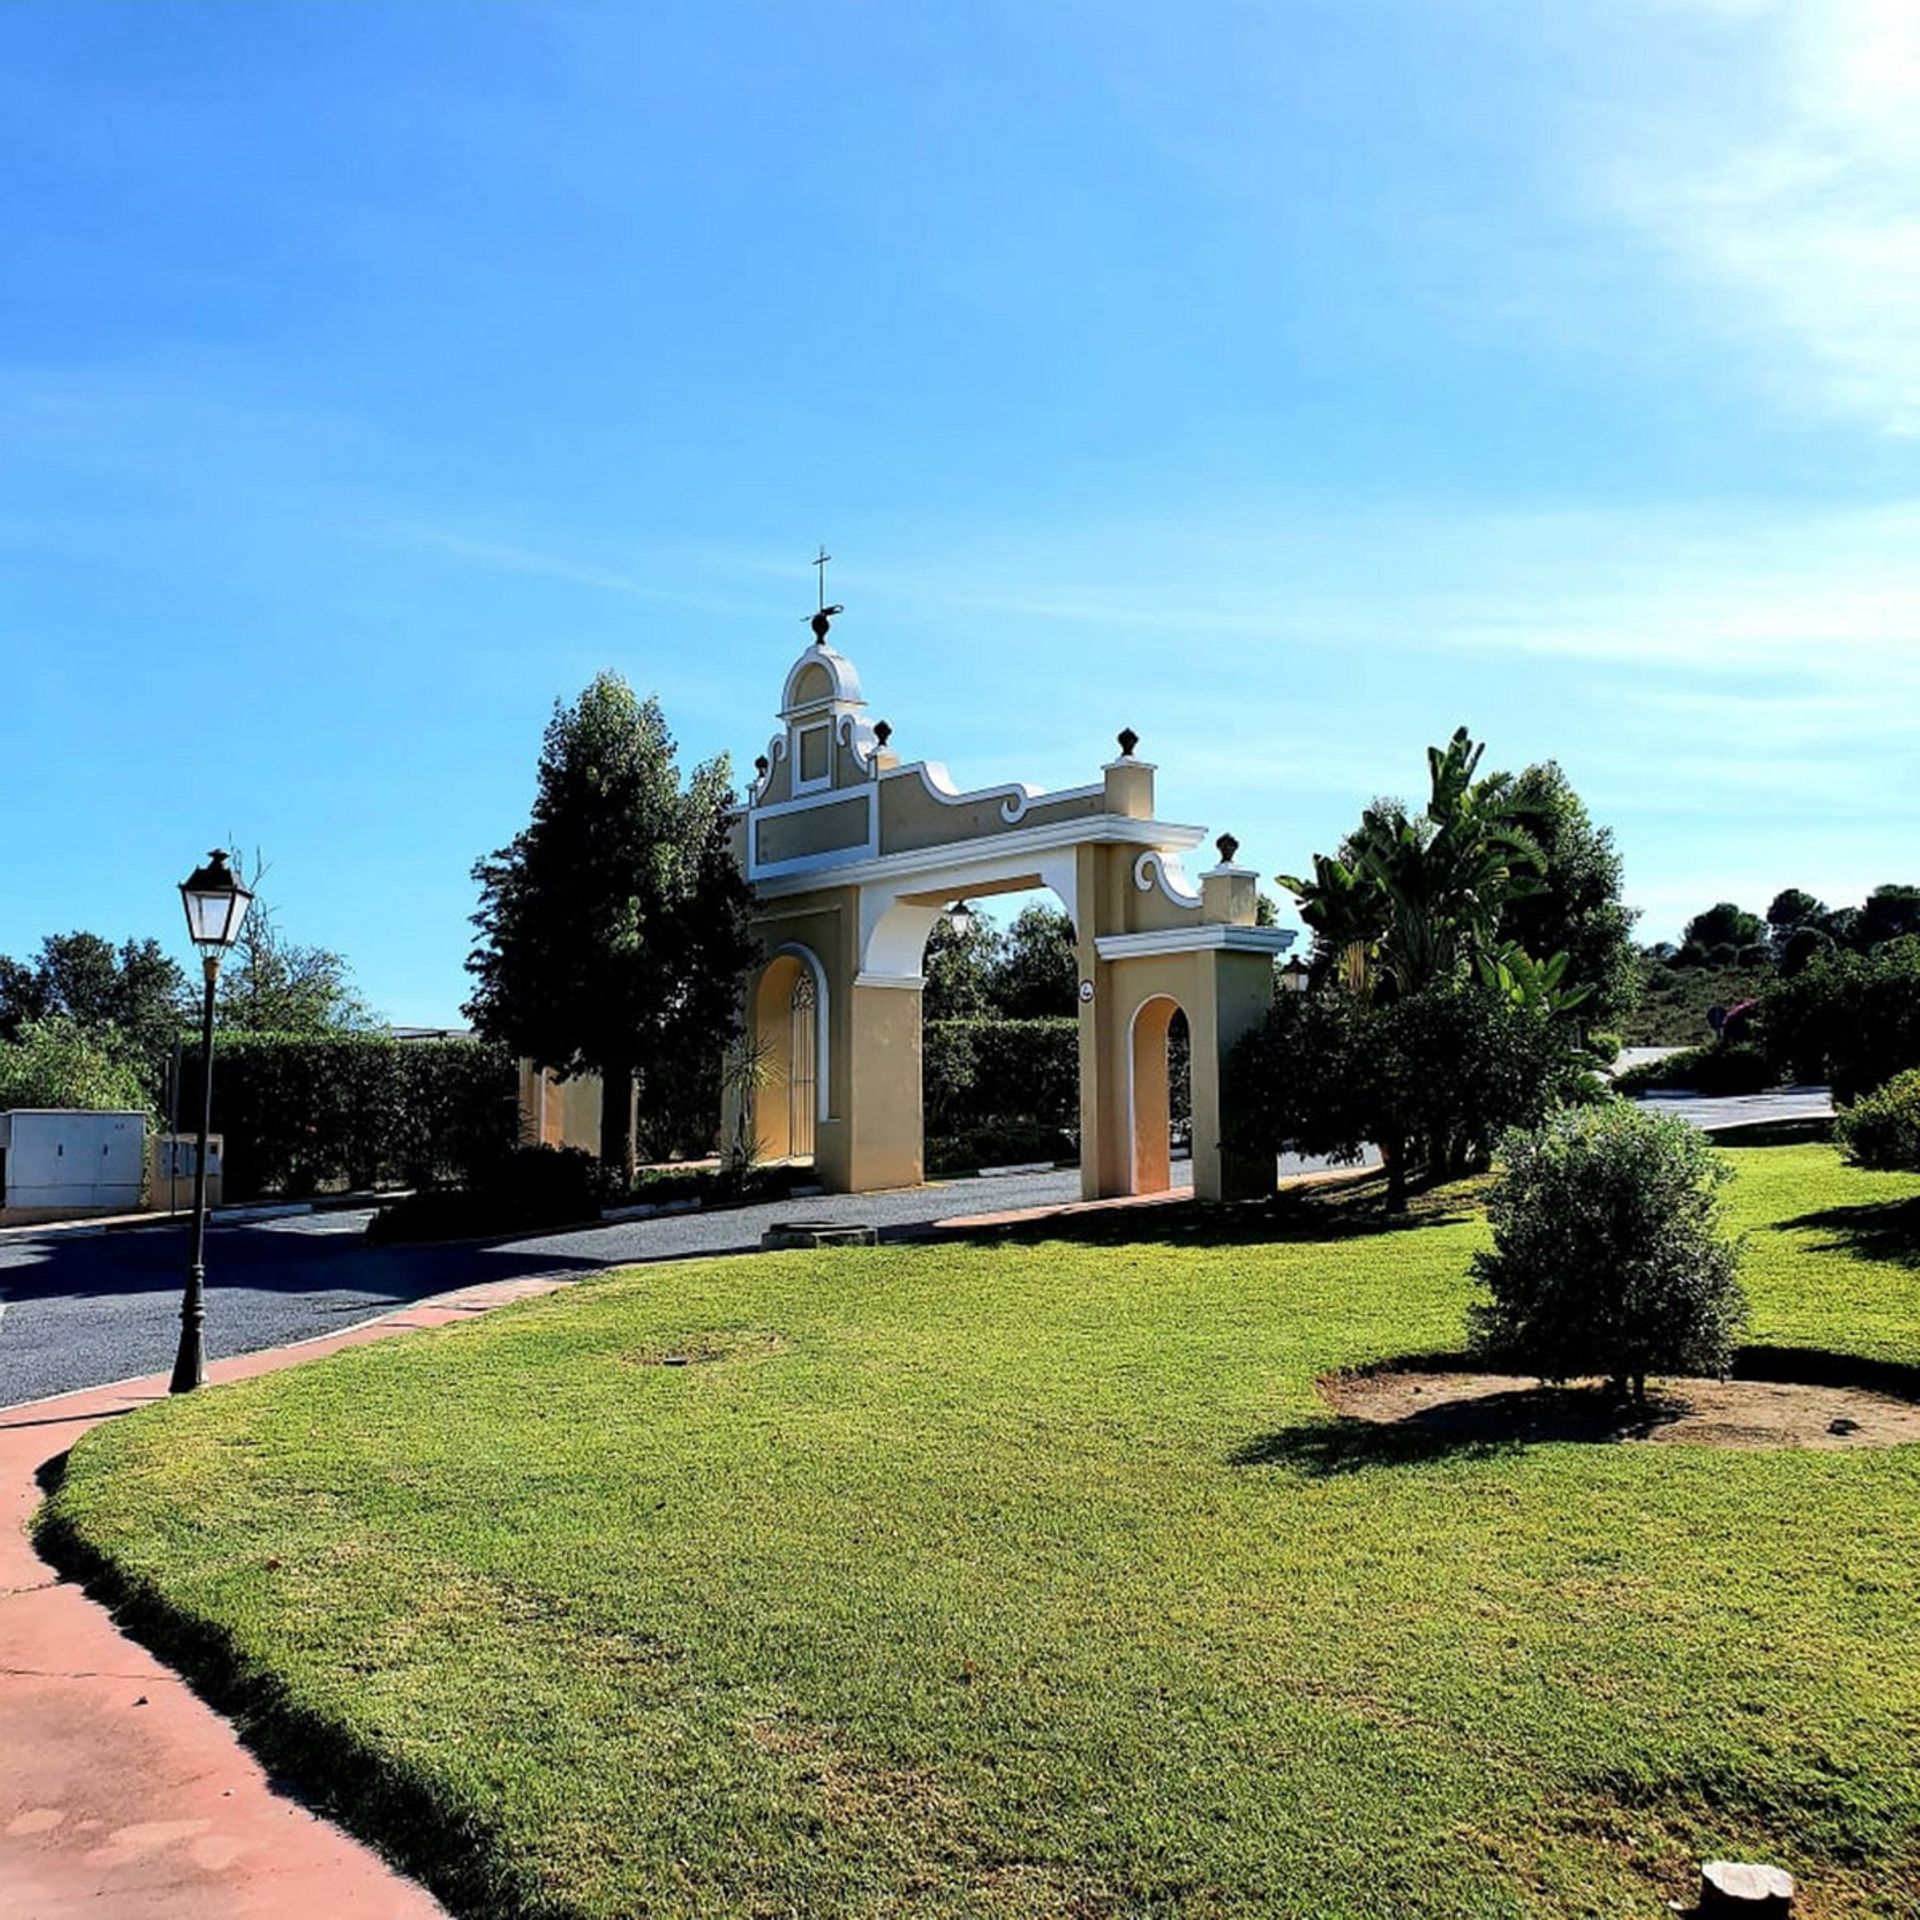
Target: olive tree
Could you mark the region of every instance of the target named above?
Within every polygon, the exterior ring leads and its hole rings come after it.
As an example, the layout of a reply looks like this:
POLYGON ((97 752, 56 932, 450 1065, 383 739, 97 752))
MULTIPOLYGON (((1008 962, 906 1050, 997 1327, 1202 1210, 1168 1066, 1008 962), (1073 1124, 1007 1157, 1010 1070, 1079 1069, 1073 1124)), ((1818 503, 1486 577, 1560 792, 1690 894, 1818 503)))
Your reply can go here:
POLYGON ((1598 1106, 1561 1109, 1530 1130, 1508 1134, 1489 1201, 1494 1246, 1473 1256, 1472 1275, 1487 1297, 1468 1310, 1475 1351, 1553 1382, 1599 1374, 1643 1402, 1649 1374, 1726 1374, 1748 1309, 1738 1277, 1739 1245, 1724 1231, 1719 1194, 1731 1171, 1694 1127, 1614 1099, 1598 1106))

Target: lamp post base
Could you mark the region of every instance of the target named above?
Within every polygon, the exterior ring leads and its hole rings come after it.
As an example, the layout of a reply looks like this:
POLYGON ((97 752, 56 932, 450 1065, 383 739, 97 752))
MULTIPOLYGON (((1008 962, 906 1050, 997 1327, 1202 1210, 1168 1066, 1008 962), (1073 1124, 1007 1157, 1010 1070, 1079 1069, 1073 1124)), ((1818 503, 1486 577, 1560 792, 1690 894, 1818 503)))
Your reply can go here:
POLYGON ((197 1262, 190 1269, 186 1297, 183 1303, 181 1336, 169 1388, 170 1392, 176 1394, 193 1390, 205 1384, 206 1370, 203 1335, 203 1295, 204 1267, 197 1262))

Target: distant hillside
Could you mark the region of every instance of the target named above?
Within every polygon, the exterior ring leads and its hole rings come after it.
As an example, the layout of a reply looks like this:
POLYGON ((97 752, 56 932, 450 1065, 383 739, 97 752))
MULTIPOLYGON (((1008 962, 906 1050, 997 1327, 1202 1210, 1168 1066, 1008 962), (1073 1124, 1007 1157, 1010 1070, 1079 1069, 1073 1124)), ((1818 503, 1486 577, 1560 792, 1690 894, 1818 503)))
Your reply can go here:
POLYGON ((1695 1045, 1712 1038, 1706 1015, 1712 1005, 1729 1006, 1741 1000, 1756 997, 1771 975, 1768 967, 1671 967, 1656 964, 1646 968, 1640 1002, 1618 1022, 1622 1042, 1630 1046, 1695 1045))

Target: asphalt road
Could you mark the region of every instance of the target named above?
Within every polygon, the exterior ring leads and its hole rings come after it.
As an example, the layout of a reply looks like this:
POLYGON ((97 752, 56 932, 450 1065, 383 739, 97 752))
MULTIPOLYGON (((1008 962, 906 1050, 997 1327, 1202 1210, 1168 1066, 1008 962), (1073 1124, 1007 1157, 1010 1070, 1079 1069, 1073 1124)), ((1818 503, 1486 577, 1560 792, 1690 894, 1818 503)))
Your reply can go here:
MULTIPOLYGON (((816 1197, 726 1211, 680 1214, 485 1245, 369 1247, 363 1238, 368 1212, 334 1212, 210 1229, 205 1341, 212 1359, 329 1333, 425 1297, 485 1281, 536 1274, 592 1272, 619 1265, 757 1250, 764 1227, 777 1219, 826 1217, 871 1223, 887 1234, 907 1234, 943 1217, 1067 1203, 1079 1198, 1077 1171, 959 1180, 901 1193, 816 1197)), ((10 1232, 0 1236, 0 1407, 172 1367, 188 1238, 185 1228, 144 1227, 125 1231, 10 1232)))
POLYGON ((1642 1097, 1640 1104, 1653 1110, 1676 1114, 1703 1129, 1714 1132, 1741 1127, 1831 1118, 1834 1112, 1831 1090, 1823 1085, 1777 1089, 1753 1095, 1712 1096, 1677 1093, 1652 1093, 1642 1097))

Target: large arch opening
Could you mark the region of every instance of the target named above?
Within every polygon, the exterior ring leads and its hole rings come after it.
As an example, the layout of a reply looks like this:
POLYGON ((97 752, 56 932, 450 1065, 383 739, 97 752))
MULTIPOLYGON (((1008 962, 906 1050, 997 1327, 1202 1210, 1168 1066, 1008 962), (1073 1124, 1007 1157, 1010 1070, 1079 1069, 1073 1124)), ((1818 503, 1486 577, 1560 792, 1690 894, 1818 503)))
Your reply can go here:
POLYGON ((756 1152, 763 1161, 811 1161, 816 1153, 818 1123, 827 1113, 828 1013, 824 972, 815 956, 802 947, 790 946, 777 951, 763 969, 754 989, 752 1029, 758 1052, 758 1068, 752 1093, 756 1152))
POLYGON ((1074 923, 1064 897, 1029 873, 970 889, 964 896, 971 925, 960 934, 944 911, 930 926, 921 955, 921 1080, 924 1166, 928 1178, 997 1169, 1077 1163, 1080 1149, 1080 971, 1074 923))
POLYGON ((1130 1146, 1130 1192, 1163 1193, 1174 1186, 1175 1160, 1191 1158, 1191 1047, 1187 1014, 1172 995, 1157 994, 1142 1002, 1131 1022, 1128 1053, 1128 1103, 1130 1146))

